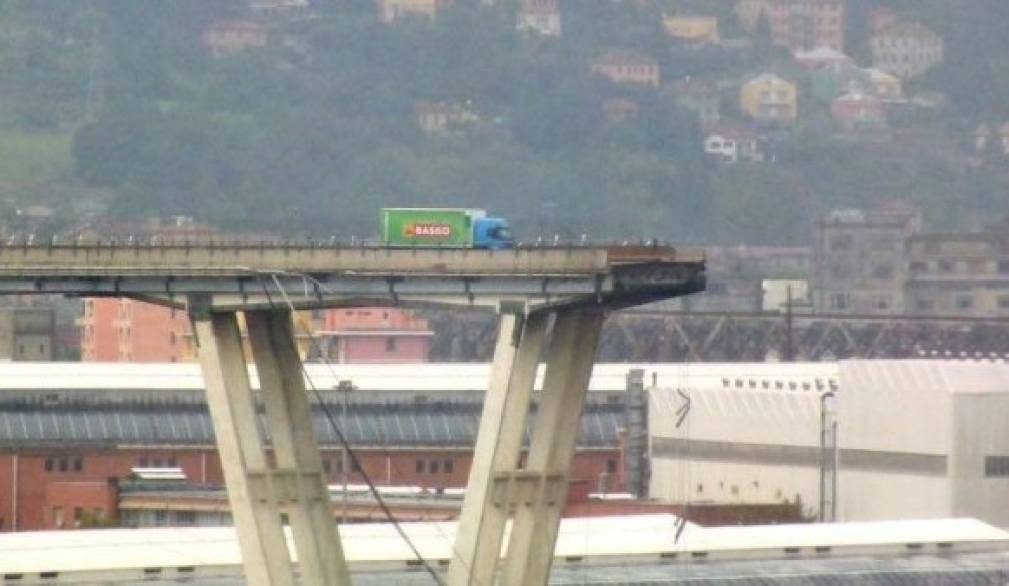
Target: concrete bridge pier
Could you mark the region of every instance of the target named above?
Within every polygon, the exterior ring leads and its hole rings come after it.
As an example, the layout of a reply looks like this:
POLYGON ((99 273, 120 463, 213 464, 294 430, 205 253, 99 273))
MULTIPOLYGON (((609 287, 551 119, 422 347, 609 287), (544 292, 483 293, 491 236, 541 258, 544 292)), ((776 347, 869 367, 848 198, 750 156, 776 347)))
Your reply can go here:
POLYGON ((260 382, 274 458, 268 460, 257 422, 258 416, 249 378, 236 312, 200 308, 200 299, 191 299, 190 309, 206 386, 206 393, 249 586, 295 586, 295 573, 284 532, 285 516, 293 534, 302 584, 341 586, 351 583, 331 507, 319 452, 315 439, 301 363, 295 344, 290 310, 245 311, 245 320, 260 382))
POLYGON ((585 397, 604 316, 600 308, 589 310, 572 309, 555 312, 546 352, 546 373, 526 465, 520 466, 521 445, 539 361, 547 335, 549 314, 541 312, 526 316, 502 315, 488 392, 485 401, 448 579, 450 586, 503 584, 526 585, 547 584, 561 516, 566 500, 569 472, 585 397), (504 561, 500 557, 507 519, 514 518, 504 561))

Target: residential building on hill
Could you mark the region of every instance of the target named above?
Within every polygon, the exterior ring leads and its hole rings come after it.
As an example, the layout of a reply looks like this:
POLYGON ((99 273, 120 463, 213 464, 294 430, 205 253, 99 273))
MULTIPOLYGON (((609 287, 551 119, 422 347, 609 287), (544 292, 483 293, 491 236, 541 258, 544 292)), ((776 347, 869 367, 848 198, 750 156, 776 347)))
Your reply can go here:
POLYGON ((517 30, 522 31, 531 31, 543 36, 558 37, 562 35, 560 6, 558 0, 522 0, 517 16, 517 30))
POLYGON ((818 47, 811 50, 799 50, 794 53, 794 60, 801 66, 807 69, 834 68, 849 67, 854 65, 854 60, 843 52, 829 47, 818 47))
POLYGON ((875 68, 870 68, 865 70, 868 75, 875 94, 878 98, 884 102, 901 102, 905 101, 901 79, 886 72, 875 68))
POLYGON ((885 114, 882 100, 869 93, 856 90, 844 94, 836 98, 831 104, 831 114, 839 129, 848 132, 855 132, 879 129, 885 125, 885 114))
POLYGON ((234 20, 216 21, 203 32, 203 44, 217 57, 240 52, 251 48, 264 47, 268 39, 268 32, 265 26, 257 22, 249 20, 234 20))
POLYGON ((452 4, 454 0, 376 0, 379 17, 384 23, 391 23, 401 18, 412 16, 419 17, 425 17, 433 20, 440 10, 452 4))
POLYGON ((310 11, 311 6, 308 0, 249 0, 249 9, 254 14, 266 18, 292 18, 306 16, 310 11))
POLYGON ((753 129, 738 125, 719 124, 712 127, 704 139, 704 152, 720 161, 728 163, 735 163, 741 161, 758 162, 762 160, 757 134, 753 129))
POLYGON ((450 134, 468 125, 478 122, 479 118, 470 108, 469 103, 431 102, 420 102, 414 106, 418 125, 428 135, 450 134))
POLYGON ((660 74, 658 64, 654 58, 634 51, 624 50, 609 50, 592 62, 591 67, 592 72, 608 79, 614 83, 658 87, 660 83, 660 74))
POLYGON ((706 45, 717 44, 720 40, 717 16, 683 16, 662 14, 662 20, 663 28, 669 36, 690 45, 706 45))
POLYGON ((895 75, 903 79, 911 79, 923 73, 942 62, 944 57, 944 43, 942 37, 924 25, 912 22, 905 22, 893 25, 878 32, 871 37, 871 44, 874 67, 895 75))
POLYGON ((797 88, 795 84, 773 74, 763 74, 744 83, 740 91, 740 106, 742 111, 754 120, 760 123, 790 123, 796 119, 798 112, 797 88))
POLYGON ((789 48, 794 51, 810 49, 816 47, 827 47, 840 51, 844 51, 845 29, 845 5, 843 0, 741 0, 737 6, 737 13, 743 26, 752 32, 757 30, 762 22, 766 21, 773 44, 789 48))

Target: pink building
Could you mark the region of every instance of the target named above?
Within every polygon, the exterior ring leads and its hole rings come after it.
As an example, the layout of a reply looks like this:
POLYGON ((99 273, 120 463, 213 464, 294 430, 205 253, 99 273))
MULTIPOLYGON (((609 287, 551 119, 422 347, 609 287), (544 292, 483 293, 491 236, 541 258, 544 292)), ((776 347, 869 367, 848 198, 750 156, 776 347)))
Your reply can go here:
POLYGON ((433 334, 426 321, 402 310, 391 308, 348 308, 325 311, 322 327, 315 334, 320 352, 329 361, 344 363, 396 363, 427 362, 433 334))
POLYGON ((844 130, 848 131, 878 129, 885 123, 885 113, 882 101, 875 96, 858 91, 853 91, 836 98, 831 104, 831 113, 838 125, 844 130))
POLYGON ((88 362, 179 362, 191 359, 188 341, 189 324, 186 312, 128 299, 110 298, 89 298, 84 300, 83 315, 78 322, 81 336, 81 360, 88 362))

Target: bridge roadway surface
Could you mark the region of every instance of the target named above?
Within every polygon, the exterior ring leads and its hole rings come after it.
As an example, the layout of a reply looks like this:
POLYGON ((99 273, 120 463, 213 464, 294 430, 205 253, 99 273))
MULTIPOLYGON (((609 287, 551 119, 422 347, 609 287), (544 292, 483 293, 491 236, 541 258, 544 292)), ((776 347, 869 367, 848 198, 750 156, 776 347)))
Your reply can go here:
POLYGON ((289 302, 299 308, 372 304, 433 305, 465 305, 498 308, 519 303, 526 312, 540 307, 579 304, 627 306, 704 290, 704 257, 702 251, 661 246, 583 246, 518 248, 501 251, 462 249, 330 246, 282 243, 222 243, 172 244, 72 244, 0 246, 0 294, 58 294, 88 296, 127 296, 180 306, 188 295, 211 295, 214 307, 246 308, 289 302))

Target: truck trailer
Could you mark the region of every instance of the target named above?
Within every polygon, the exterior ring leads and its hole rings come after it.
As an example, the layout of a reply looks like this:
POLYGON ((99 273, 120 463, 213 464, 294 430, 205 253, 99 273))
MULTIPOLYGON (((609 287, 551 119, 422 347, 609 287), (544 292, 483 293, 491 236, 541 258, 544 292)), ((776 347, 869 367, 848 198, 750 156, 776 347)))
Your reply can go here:
POLYGON ((389 247, 442 247, 457 248, 506 249, 515 246, 506 219, 487 217, 485 210, 458 208, 383 208, 381 215, 380 233, 382 241, 389 247))

